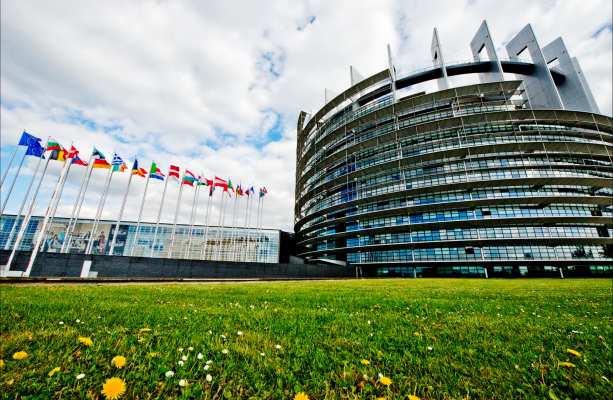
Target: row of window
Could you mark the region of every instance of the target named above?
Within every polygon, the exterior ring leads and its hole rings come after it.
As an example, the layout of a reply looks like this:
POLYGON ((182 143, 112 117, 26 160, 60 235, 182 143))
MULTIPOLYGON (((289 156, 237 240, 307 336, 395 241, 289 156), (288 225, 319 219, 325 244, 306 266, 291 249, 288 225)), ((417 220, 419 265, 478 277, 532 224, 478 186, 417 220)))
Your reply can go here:
POLYGON ((565 246, 552 247, 542 246, 512 246, 456 248, 406 249, 353 253, 347 253, 347 261, 351 263, 398 262, 471 260, 526 260, 589 259, 612 259, 609 249, 604 246, 565 246))

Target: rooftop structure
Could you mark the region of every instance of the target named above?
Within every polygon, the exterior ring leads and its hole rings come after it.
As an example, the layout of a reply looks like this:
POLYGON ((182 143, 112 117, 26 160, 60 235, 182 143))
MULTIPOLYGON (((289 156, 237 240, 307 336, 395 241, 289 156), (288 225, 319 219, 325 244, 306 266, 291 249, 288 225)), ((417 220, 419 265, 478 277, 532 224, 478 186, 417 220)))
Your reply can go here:
POLYGON ((561 37, 541 48, 529 24, 506 45, 508 58, 499 58, 485 20, 470 43, 473 60, 446 64, 439 36, 435 28, 431 45, 432 67, 397 76, 394 58, 388 45, 389 68, 365 79, 351 66, 351 87, 337 95, 326 89, 326 104, 318 112, 301 112, 297 124, 297 148, 295 229, 305 250, 300 256, 321 261, 362 266, 365 275, 388 276, 422 276, 433 268, 462 270, 469 274, 485 274, 509 268, 550 268, 580 266, 611 268, 613 252, 612 235, 613 120, 601 114, 577 59, 570 56, 561 37), (404 95, 401 89, 435 79, 439 91, 404 95), (448 77, 464 74, 477 74, 480 84, 451 88, 448 77))

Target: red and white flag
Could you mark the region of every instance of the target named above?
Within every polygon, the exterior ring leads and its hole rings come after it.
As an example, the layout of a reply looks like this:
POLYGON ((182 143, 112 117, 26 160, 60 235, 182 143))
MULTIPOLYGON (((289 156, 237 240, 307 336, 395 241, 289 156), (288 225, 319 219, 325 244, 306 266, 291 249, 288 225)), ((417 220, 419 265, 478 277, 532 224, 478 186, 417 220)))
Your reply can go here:
POLYGON ((168 179, 175 182, 180 183, 180 179, 179 168, 178 166, 171 165, 170 168, 168 179))
POLYGON ((228 182, 224 180, 217 177, 215 177, 214 182, 214 186, 221 187, 225 190, 227 191, 228 187, 228 182))
POLYGON ((68 158, 74 158, 78 156, 79 152, 74 146, 71 146, 71 148, 68 154, 68 158))

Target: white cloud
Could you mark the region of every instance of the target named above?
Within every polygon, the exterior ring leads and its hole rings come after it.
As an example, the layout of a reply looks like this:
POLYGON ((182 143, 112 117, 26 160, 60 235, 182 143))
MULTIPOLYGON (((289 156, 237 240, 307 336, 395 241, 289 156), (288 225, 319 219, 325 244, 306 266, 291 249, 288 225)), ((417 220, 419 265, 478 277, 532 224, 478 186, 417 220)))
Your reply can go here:
MULTIPOLYGON (((340 93, 349 87, 349 65, 353 65, 366 77, 387 68, 387 44, 391 43, 399 68, 405 72, 428 65, 432 29, 437 26, 448 61, 471 58, 468 45, 483 19, 487 20, 502 57, 507 57, 502 45, 530 21, 542 46, 562 35, 571 54, 578 57, 603 113, 612 115, 611 29, 605 29, 593 37, 604 24, 611 24, 611 3, 606 1, 567 3, 527 1, 413 2, 375 1, 363 2, 287 1, 265 2, 138 1, 74 2, 7 1, 2 3, 1 27, 1 114, 2 172, 23 128, 43 139, 49 134, 67 146, 73 140, 85 159, 95 144, 111 158, 113 150, 131 161, 135 153, 144 167, 154 159, 164 172, 170 163, 199 172, 268 187, 263 227, 293 230, 295 155, 295 126, 299 111, 321 108, 326 86, 340 93)), ((116 219, 128 176, 114 177, 103 218, 116 219)), ((58 213, 70 214, 83 168, 74 166, 58 213)), ((128 220, 136 220, 145 180, 135 176, 124 216, 128 220)), ((104 171, 95 171, 82 217, 93 217, 104 177, 104 171)), ((156 220, 163 183, 151 182, 144 220, 156 220)), ((45 211, 60 165, 52 161, 38 211, 45 211)), ((164 221, 171 222, 177 193, 176 187, 167 193, 164 221)), ((188 222, 192 201, 184 194, 180 223, 188 222)), ((437 90, 432 82, 410 90, 437 90)), ((9 211, 16 212, 21 199, 11 199, 9 211)), ((27 185, 25 174, 15 192, 27 185)), ((204 216, 205 199, 201 200, 200 217, 204 216)), ((33 171, 32 159, 26 171, 33 171)))

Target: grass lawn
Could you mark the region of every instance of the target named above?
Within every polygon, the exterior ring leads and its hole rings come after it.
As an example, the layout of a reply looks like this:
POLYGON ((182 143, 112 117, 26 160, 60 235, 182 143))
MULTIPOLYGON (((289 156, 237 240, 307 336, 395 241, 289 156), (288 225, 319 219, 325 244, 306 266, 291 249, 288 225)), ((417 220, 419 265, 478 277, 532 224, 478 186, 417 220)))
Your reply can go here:
POLYGON ((492 398, 601 399, 613 397, 611 279, 573 280, 391 279, 356 281, 210 285, 1 287, 0 357, 1 362, 0 397, 10 399, 62 398, 104 399, 103 384, 112 377, 122 378, 127 389, 120 399, 188 398, 225 399, 294 398, 297 393, 305 393, 310 399, 361 398, 407 399, 411 394, 422 399, 492 398), (28 353, 21 359, 14 359, 17 352, 28 353), (92 344, 81 343, 78 338, 89 338, 92 344))

